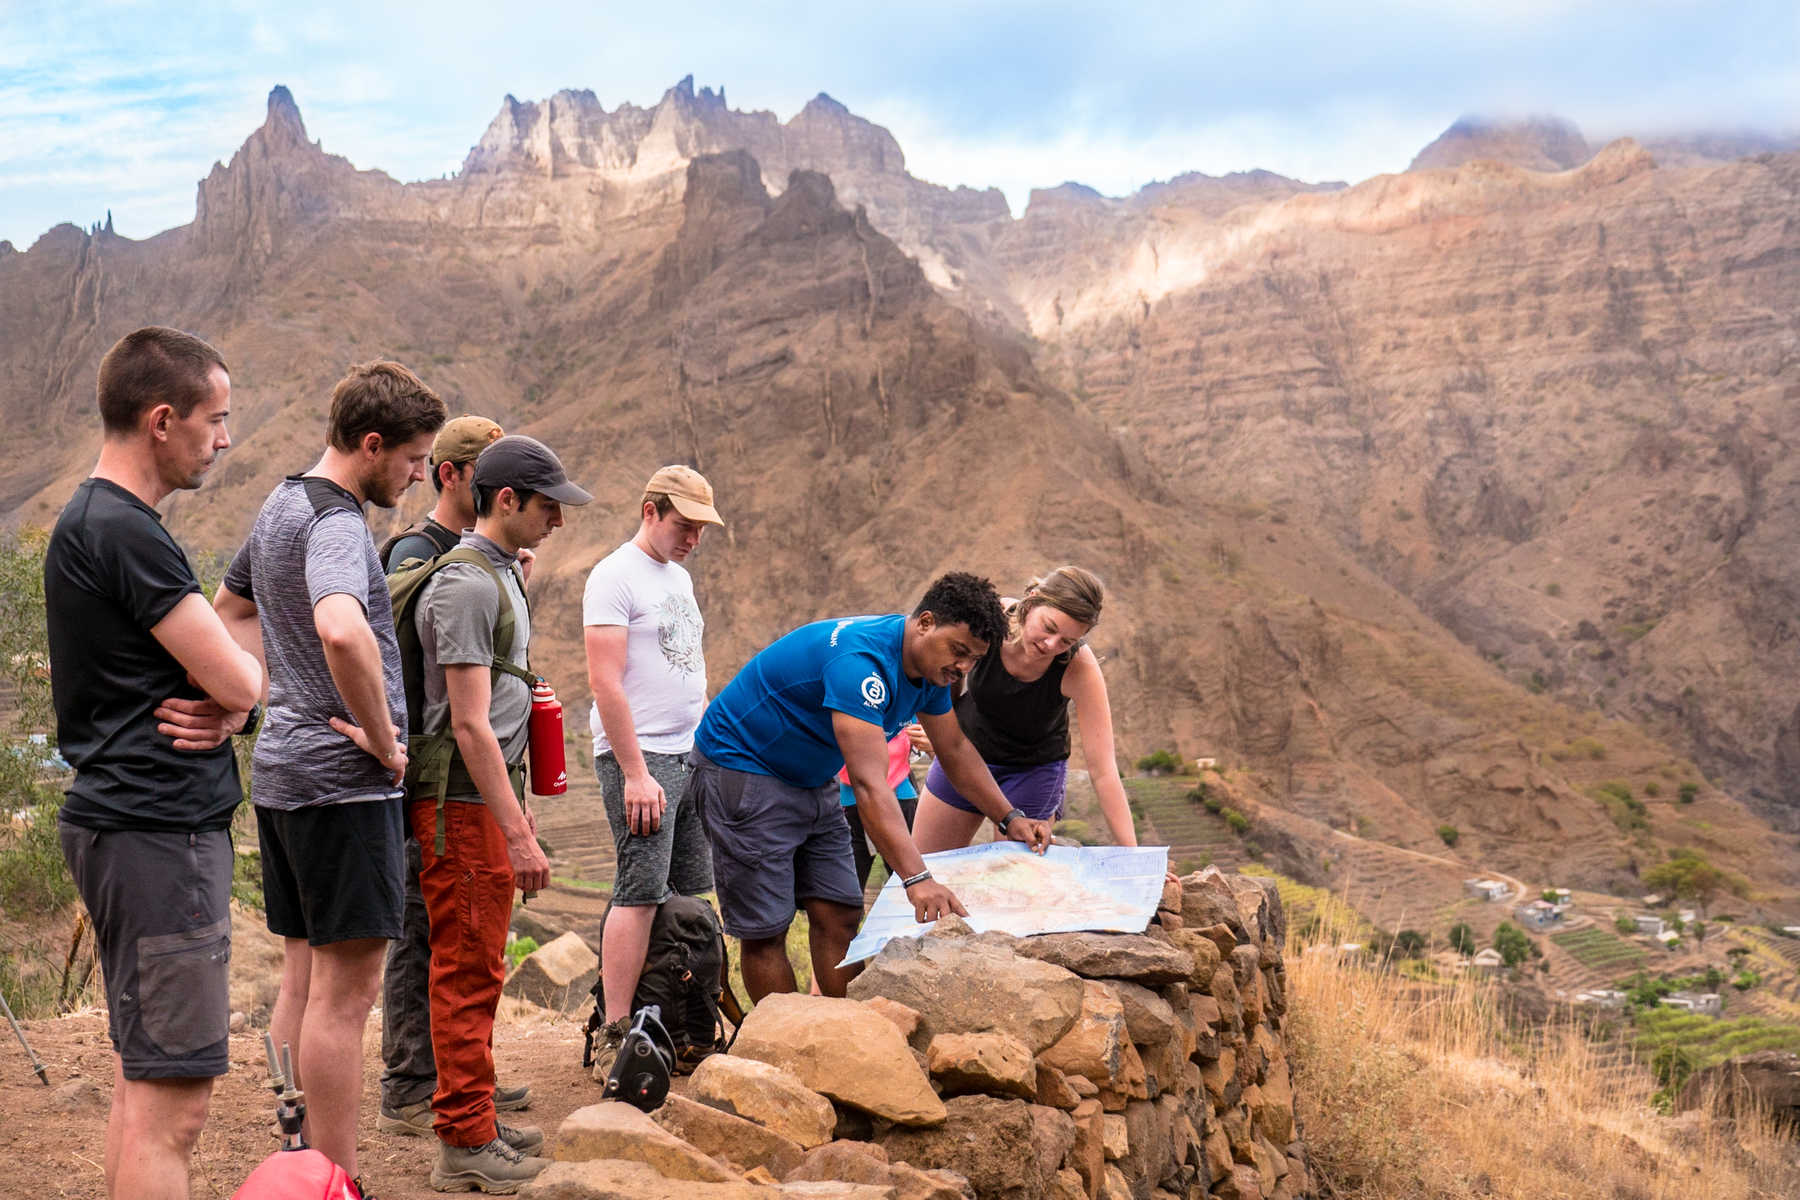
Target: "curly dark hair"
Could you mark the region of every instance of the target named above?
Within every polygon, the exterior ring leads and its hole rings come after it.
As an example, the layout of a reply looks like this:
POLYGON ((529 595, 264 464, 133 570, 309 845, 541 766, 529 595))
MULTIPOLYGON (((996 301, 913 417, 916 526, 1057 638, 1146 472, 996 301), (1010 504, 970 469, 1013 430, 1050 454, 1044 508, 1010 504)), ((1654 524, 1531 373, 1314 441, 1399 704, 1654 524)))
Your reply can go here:
POLYGON ((1008 632, 1008 622, 995 587, 988 579, 966 572, 949 572, 935 579, 913 611, 914 616, 929 611, 937 622, 945 625, 966 624, 972 636, 991 645, 1004 641, 1008 632))

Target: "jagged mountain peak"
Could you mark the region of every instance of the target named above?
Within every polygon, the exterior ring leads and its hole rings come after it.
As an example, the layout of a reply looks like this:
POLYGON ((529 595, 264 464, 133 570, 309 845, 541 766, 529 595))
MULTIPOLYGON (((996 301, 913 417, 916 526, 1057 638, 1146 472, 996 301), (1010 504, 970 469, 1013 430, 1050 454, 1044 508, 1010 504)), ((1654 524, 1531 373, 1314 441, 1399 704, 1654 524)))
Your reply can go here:
POLYGON ((292 147, 309 145, 303 119, 291 92, 285 85, 277 84, 270 91, 267 102, 267 116, 261 130, 271 142, 292 147))
POLYGON ((1478 158, 1539 171, 1563 171, 1579 166, 1592 156, 1593 150, 1574 123, 1556 116, 1540 115, 1508 120, 1467 114, 1457 120, 1413 159, 1409 171, 1437 167, 1455 167, 1478 158))

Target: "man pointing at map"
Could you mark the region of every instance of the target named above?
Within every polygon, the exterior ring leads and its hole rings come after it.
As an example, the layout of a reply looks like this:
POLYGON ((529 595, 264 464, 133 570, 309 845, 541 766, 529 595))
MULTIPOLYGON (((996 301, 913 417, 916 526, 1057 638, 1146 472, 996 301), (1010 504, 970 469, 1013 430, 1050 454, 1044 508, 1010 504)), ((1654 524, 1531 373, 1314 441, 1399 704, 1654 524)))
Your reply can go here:
POLYGON ((949 691, 1008 629, 998 596, 988 580, 957 571, 937 578, 913 612, 813 622, 777 640, 752 659, 710 704, 697 731, 684 802, 697 804, 707 830, 725 932, 742 939, 742 975, 752 1000, 797 986, 784 941, 796 910, 808 913, 813 971, 823 994, 841 997, 859 967, 838 967, 863 913, 846 823, 840 815, 834 777, 846 765, 868 837, 902 884, 920 922, 967 912, 948 888, 933 880, 911 838, 887 777, 887 740, 915 719, 923 724, 951 781, 1007 837, 1040 852, 1049 844, 1050 826, 1012 809, 956 720, 949 691))

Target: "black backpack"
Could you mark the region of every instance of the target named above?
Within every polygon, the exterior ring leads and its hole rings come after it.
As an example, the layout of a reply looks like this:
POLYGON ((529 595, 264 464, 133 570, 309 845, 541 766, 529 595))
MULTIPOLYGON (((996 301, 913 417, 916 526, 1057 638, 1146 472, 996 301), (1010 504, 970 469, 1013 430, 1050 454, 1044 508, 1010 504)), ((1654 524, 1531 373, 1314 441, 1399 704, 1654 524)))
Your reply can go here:
MULTIPOLYGON (((646 959, 630 1009, 634 1013, 649 1005, 659 1006, 663 1024, 675 1045, 677 1074, 689 1074, 705 1057, 728 1049, 722 1012, 741 1024, 742 1014, 728 984, 726 947, 722 927, 710 903, 703 898, 677 895, 660 904, 653 920, 646 959)), ((593 1065, 595 1041, 605 1024, 603 982, 598 978, 591 989, 595 1004, 585 1027, 584 1068, 593 1065)))

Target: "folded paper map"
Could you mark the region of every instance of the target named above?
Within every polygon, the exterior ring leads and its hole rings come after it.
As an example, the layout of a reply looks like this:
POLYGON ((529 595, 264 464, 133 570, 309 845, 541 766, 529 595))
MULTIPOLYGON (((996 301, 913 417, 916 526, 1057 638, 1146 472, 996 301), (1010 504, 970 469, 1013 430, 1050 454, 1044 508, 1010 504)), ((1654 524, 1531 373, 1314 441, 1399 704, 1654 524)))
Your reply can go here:
MULTIPOLYGON (((1094 931, 1142 933, 1155 913, 1167 869, 1167 847, 1051 847, 1040 857, 1018 842, 1004 840, 923 856, 935 879, 949 887, 968 911, 967 923, 977 932, 997 930, 1020 936, 1055 932, 1094 931)), ((920 936, 935 923, 918 924, 897 877, 889 877, 840 966, 874 957, 891 938, 920 936)))

